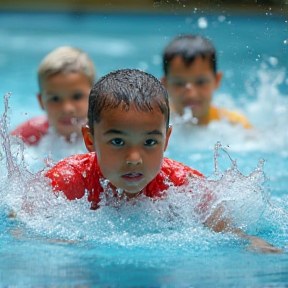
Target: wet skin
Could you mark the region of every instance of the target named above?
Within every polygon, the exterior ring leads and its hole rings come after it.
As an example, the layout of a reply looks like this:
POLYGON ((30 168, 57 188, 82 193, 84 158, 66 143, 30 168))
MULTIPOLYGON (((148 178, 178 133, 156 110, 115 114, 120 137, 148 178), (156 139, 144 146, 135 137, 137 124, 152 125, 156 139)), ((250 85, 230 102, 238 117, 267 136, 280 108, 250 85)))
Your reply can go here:
POLYGON ((162 163, 164 151, 166 150, 171 131, 171 127, 167 132, 165 117, 157 106, 153 106, 153 111, 145 112, 136 109, 133 102, 128 111, 124 111, 122 106, 115 108, 102 111, 100 122, 94 125, 94 135, 92 136, 89 132, 88 126, 82 130, 85 143, 87 148, 90 152, 96 151, 100 168, 103 175, 117 188, 123 189, 128 196, 136 195, 144 189, 156 176, 160 170, 162 163))

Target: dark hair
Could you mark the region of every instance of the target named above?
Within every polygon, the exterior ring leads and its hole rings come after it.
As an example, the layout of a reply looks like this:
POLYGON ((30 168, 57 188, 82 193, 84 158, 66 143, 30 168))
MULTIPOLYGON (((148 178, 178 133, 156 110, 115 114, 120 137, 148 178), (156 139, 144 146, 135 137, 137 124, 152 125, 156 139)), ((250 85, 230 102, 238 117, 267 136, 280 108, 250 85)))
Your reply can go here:
POLYGON ((136 108, 142 111, 152 111, 155 104, 159 108, 164 115, 167 122, 167 130, 169 126, 169 118, 170 114, 168 96, 166 89, 164 88, 159 80, 153 76, 147 73, 137 69, 119 69, 104 76, 98 80, 92 89, 89 96, 89 100, 88 117, 90 130, 93 135, 94 133, 94 123, 99 123, 101 119, 101 113, 106 109, 110 109, 117 108, 122 103, 124 103, 123 110, 128 110, 132 101, 135 104, 136 108))
POLYGON ((209 59, 214 73, 216 73, 216 51, 214 46, 210 40, 200 35, 195 35, 192 34, 188 35, 182 35, 175 38, 168 44, 164 50, 163 57, 163 64, 164 72, 167 77, 170 63, 176 56, 181 56, 183 60, 187 66, 189 65, 194 61, 196 57, 201 56, 204 60, 205 58, 209 59))

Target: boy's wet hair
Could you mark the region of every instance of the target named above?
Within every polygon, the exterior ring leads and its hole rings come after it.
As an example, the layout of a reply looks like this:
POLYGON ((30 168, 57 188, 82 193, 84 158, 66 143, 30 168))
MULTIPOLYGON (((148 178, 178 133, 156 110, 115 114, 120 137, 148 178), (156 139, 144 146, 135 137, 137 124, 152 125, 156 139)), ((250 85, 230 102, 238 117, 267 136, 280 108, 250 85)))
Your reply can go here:
POLYGON ((47 55, 45 57, 40 64, 38 70, 38 78, 39 88, 41 92, 43 84, 48 77, 60 73, 77 73, 82 74, 86 76, 91 86, 92 87, 95 82, 96 73, 94 64, 87 54, 83 51, 79 49, 73 47, 67 46, 63 46, 54 50, 47 55))
POLYGON ((216 51, 214 46, 210 40, 200 35, 187 34, 189 35, 182 35, 175 38, 168 44, 164 50, 163 57, 163 64, 164 72, 166 76, 169 74, 169 67, 171 62, 175 57, 180 56, 183 60, 188 67, 198 56, 202 56, 203 59, 210 59, 211 68, 213 69, 214 74, 216 74, 217 67, 216 66, 216 51))
POLYGON ((141 111, 148 112, 158 107, 165 117, 168 130, 170 112, 169 108, 168 95, 166 90, 162 85, 160 81, 152 75, 137 69, 122 69, 110 73, 103 77, 95 84, 90 93, 89 98, 88 118, 89 122, 90 132, 94 134, 94 124, 100 122, 102 112, 106 110, 116 108, 121 104, 123 104, 123 110, 128 111, 132 103, 141 111))

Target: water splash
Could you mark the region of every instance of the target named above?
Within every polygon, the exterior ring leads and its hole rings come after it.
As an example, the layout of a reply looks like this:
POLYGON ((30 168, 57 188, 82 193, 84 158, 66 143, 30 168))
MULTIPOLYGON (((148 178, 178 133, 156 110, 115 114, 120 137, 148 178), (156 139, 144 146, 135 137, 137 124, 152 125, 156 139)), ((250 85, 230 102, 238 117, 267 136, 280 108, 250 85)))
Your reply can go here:
POLYGON ((1 152, 1 170, 2 174, 1 183, 1 189, 0 196, 4 201, 14 212, 19 213, 24 212, 33 215, 35 206, 42 207, 49 207, 51 198, 42 192, 47 190, 48 184, 47 186, 48 181, 42 176, 42 171, 35 173, 30 172, 27 168, 24 157, 25 148, 23 142, 18 137, 10 136, 8 132, 9 120, 7 113, 9 111, 8 100, 11 94, 10 92, 4 96, 5 110, 0 120, 0 138, 2 143, 1 152))
MULTIPOLYGON (((85 197, 74 201, 68 201, 60 195, 56 196, 52 193, 49 181, 43 177, 44 169, 34 174, 27 169, 23 155, 25 150, 21 141, 8 135, 8 119, 7 115, 9 95, 5 95, 5 111, 0 120, 1 126, 0 138, 3 144, 0 165, 2 172, 0 197, 3 201, 0 208, 7 207, 13 210, 19 219, 33 236, 38 235, 46 238, 76 241, 87 241, 96 245, 111 245, 133 249, 141 247, 150 251, 153 247, 164 251, 174 249, 176 254, 179 249, 188 251, 192 247, 201 251, 214 248, 228 241, 230 236, 224 235, 216 235, 203 226, 203 222, 219 205, 224 203, 227 208, 227 215, 233 218, 235 225, 255 234, 273 227, 277 231, 276 240, 285 234, 287 219, 287 213, 283 212, 282 202, 273 204, 263 185, 266 179, 263 170, 263 163, 261 159, 257 168, 247 176, 243 175, 238 169, 236 161, 229 155, 229 151, 219 143, 215 146, 214 160, 215 164, 215 173, 207 178, 199 179, 194 178, 190 179, 189 184, 180 191, 175 187, 169 187, 164 198, 158 201, 143 196, 131 201, 126 201, 120 197, 115 199, 107 188, 100 203, 101 209, 90 211, 90 206, 85 197), (207 203, 204 191, 210 191, 213 201, 207 203)), ((109 187, 108 183, 102 183, 102 187, 109 187)))
POLYGON ((173 114, 171 116, 172 119, 170 120, 174 123, 172 124, 181 125, 186 124, 195 125, 198 123, 198 119, 195 117, 193 117, 193 112, 191 108, 185 106, 183 115, 173 114))
POLYGON ((288 125, 287 71, 285 68, 274 67, 276 61, 271 57, 261 64, 261 69, 253 72, 254 73, 246 82, 247 95, 243 95, 243 97, 238 99, 233 95, 221 93, 216 93, 213 97, 213 105, 220 107, 224 107, 231 111, 235 111, 246 116, 249 121, 252 125, 254 129, 245 129, 240 125, 231 125, 227 120, 215 121, 211 122, 205 127, 201 127, 192 123, 188 113, 183 117, 172 119, 173 129, 170 139, 168 149, 168 156, 183 154, 183 159, 187 158, 187 154, 191 155, 199 152, 203 158, 203 151, 213 150, 215 144, 219 141, 225 145, 229 145, 231 151, 251 152, 254 151, 266 153, 280 153, 284 155, 288 155, 288 130, 284 128, 288 125))

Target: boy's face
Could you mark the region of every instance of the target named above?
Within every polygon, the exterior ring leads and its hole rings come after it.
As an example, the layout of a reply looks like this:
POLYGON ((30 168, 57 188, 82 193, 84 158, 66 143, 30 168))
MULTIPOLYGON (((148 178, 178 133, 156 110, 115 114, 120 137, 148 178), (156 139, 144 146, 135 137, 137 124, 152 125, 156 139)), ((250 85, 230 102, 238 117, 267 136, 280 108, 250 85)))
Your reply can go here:
POLYGON ((89 94, 91 89, 91 85, 86 76, 78 73, 60 73, 49 76, 44 82, 42 88, 42 93, 37 95, 41 107, 46 111, 50 126, 54 127, 57 133, 69 139, 70 135, 75 133, 80 134, 82 125, 87 122, 88 102, 89 94))
POLYGON ((215 75, 212 69, 211 64, 209 59, 204 59, 200 56, 196 58, 189 66, 186 65, 181 56, 176 56, 171 62, 169 68, 168 75, 162 78, 162 82, 169 94, 171 112, 172 111, 182 116, 186 107, 191 108, 194 117, 198 118, 198 124, 208 124, 206 122, 208 115, 213 93, 220 85, 222 74, 219 72, 215 75))
POLYGON ((141 191, 150 182, 156 177, 161 168, 164 151, 166 150, 170 134, 172 129, 166 130, 166 121, 164 116, 157 106, 153 106, 154 111, 145 112, 137 110, 133 103, 127 112, 120 106, 114 109, 105 110, 100 114, 101 121, 94 125, 94 137, 89 132, 89 128, 83 128, 83 135, 86 146, 90 152, 96 151, 100 168, 103 175, 117 188, 121 188, 128 194, 132 196, 141 191))

